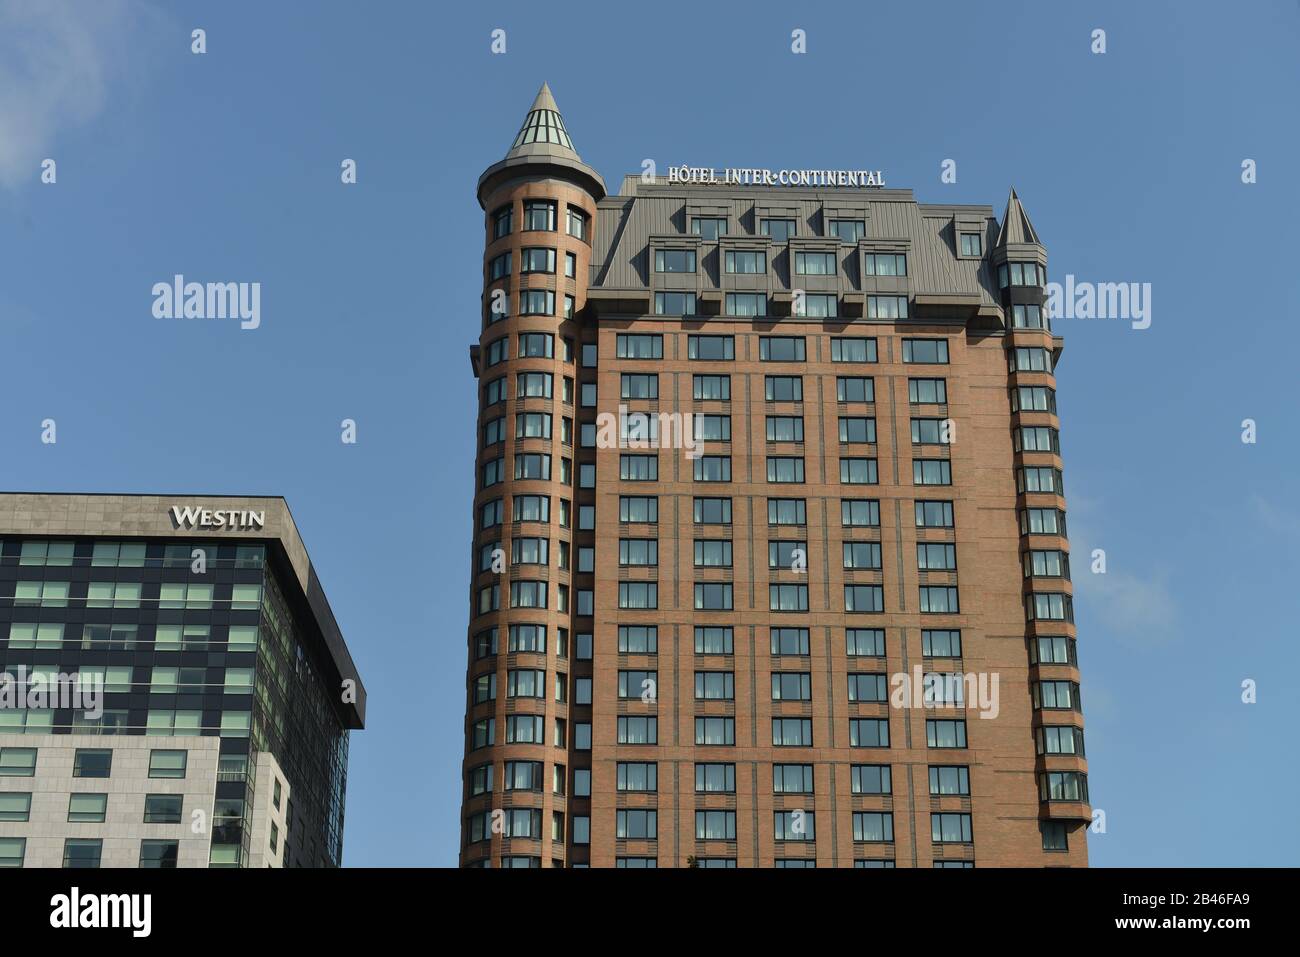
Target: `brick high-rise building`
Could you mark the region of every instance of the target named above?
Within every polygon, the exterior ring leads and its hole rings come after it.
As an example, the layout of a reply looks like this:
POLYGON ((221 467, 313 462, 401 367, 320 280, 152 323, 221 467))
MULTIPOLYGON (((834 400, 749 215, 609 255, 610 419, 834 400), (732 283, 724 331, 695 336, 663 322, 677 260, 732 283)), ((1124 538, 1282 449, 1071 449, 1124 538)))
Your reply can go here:
POLYGON ((680 169, 627 178, 615 197, 575 150, 549 90, 543 86, 506 158, 484 172, 477 187, 486 222, 482 335, 470 351, 479 395, 461 862, 468 866, 1037 866, 1086 864, 1087 792, 1053 374, 1063 343, 1049 331, 1044 300, 1047 254, 1014 191, 1000 224, 991 207, 924 204, 869 171, 680 169))

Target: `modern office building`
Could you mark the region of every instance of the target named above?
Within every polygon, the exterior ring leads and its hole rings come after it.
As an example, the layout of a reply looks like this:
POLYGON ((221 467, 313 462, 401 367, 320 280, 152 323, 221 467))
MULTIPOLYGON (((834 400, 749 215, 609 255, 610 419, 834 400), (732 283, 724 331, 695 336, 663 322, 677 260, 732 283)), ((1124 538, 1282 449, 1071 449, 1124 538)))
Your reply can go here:
POLYGON ((366 694, 284 499, 256 497, 43 494, 0 494, 0 851, 0 865, 35 867, 242 867, 337 866, 341 862, 349 731, 363 727, 366 694))
POLYGON ((478 401, 461 864, 497 867, 896 867, 1085 866, 1089 809, 1053 371, 1063 348, 1048 326, 1045 304, 1047 253, 1014 191, 1000 222, 991 207, 922 203, 875 171, 665 168, 626 177, 617 196, 579 156, 548 88, 543 87, 506 157, 481 174, 477 195, 486 217, 481 335, 470 350, 478 401))

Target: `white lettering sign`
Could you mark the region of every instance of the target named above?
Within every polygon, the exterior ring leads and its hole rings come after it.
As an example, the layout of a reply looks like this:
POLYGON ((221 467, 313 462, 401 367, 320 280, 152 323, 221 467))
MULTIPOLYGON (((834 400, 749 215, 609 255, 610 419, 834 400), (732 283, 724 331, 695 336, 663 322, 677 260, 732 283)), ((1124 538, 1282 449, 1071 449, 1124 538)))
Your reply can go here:
POLYGON ((688 185, 828 187, 884 188, 883 172, 879 170, 784 169, 776 170, 761 168, 726 168, 721 170, 708 167, 694 167, 682 165, 668 168, 668 183, 688 185))
POLYGON ((241 510, 216 510, 193 506, 187 507, 173 506, 170 511, 174 527, 189 529, 200 528, 222 530, 258 530, 264 527, 265 511, 241 510))

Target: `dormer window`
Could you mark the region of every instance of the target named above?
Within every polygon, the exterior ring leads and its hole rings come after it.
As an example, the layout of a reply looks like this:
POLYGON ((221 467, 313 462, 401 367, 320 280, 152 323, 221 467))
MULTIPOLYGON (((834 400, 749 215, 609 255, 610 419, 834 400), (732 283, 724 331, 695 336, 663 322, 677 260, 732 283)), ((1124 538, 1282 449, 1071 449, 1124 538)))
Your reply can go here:
POLYGON ((835 275, 837 271, 836 258, 834 253, 828 252, 804 252, 800 251, 795 253, 795 272, 799 275, 835 275))
POLYGON ((796 223, 795 219, 761 219, 760 224, 760 231, 762 235, 770 236, 773 242, 782 243, 797 234, 796 223))
POLYGON ((766 273, 766 253, 759 251, 734 250, 725 252, 725 272, 731 274, 761 274, 766 273))
POLYGON ((728 220, 723 217, 692 217, 691 222, 691 232, 708 241, 716 241, 719 236, 728 234, 728 220))
POLYGON ((864 266, 865 274, 869 276, 892 277, 905 277, 907 273, 907 258, 905 253, 869 253, 864 256, 864 266))
POLYGON ((661 273, 696 273, 696 250, 680 249, 660 249, 655 251, 655 271, 661 273))
POLYGON ((830 221, 830 235, 834 236, 847 243, 855 243, 865 236, 865 222, 861 220, 852 220, 836 219, 830 221))
POLYGON ((976 233, 960 233, 960 253, 962 257, 968 257, 977 258, 982 256, 982 238, 980 234, 976 233))

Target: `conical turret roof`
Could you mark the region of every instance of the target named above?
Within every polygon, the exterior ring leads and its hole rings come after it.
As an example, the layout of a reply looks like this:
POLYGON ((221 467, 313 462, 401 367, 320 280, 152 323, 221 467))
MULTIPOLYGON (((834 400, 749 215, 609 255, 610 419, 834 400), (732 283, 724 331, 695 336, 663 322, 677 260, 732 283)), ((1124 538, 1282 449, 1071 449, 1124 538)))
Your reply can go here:
POLYGON ((1012 244, 1041 244, 1036 232, 1025 211, 1013 187, 1010 191, 1005 213, 993 248, 1000 248, 1012 244))
POLYGON ((563 155, 580 161, 580 157, 574 148, 548 84, 543 83, 506 157, 551 156, 563 155))

